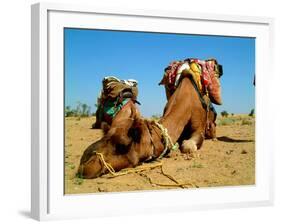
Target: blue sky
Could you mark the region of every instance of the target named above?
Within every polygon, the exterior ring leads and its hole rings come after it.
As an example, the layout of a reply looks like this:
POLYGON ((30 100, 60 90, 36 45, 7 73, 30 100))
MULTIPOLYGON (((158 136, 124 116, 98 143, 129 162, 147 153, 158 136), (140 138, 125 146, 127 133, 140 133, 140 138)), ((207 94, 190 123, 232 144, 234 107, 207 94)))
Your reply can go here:
POLYGON ((218 112, 225 110, 231 113, 249 113, 255 104, 255 90, 253 84, 253 77, 255 73, 255 38, 212 36, 177 34, 167 34, 136 32, 111 31, 78 29, 65 29, 65 106, 75 107, 78 101, 88 104, 95 111, 94 105, 101 87, 101 82, 104 76, 113 75, 121 79, 127 79, 132 78, 138 80, 139 84, 139 95, 138 99, 141 103, 140 109, 143 115, 148 117, 154 114, 161 114, 166 103, 164 86, 157 86, 163 75, 163 70, 172 60, 181 60, 187 58, 197 58, 201 59, 216 58, 223 67, 224 73, 221 78, 223 105, 215 107, 218 112))

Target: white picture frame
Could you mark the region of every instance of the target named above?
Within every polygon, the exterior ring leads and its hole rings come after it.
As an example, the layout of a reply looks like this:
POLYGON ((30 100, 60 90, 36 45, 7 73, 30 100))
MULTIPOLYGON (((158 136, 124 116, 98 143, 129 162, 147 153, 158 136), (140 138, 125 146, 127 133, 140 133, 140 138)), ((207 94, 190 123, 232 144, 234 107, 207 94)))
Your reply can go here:
POLYGON ((264 74, 272 73, 273 28, 274 20, 269 18, 208 14, 184 12, 154 11, 115 9, 103 9, 90 6, 39 3, 32 6, 32 144, 32 158, 31 211, 32 217, 38 220, 45 220, 67 218, 96 217, 104 216, 162 212, 177 212, 195 209, 200 209, 240 207, 271 205, 273 201, 273 148, 270 133, 266 130, 270 130, 270 107, 271 101, 267 98, 272 92, 269 79, 264 74), (90 194, 72 196, 63 194, 64 177, 63 172, 64 163, 63 156, 63 131, 62 127, 63 109, 63 45, 62 31, 64 27, 90 28, 160 32, 186 33, 183 29, 187 24, 189 28, 189 33, 200 34, 235 36, 248 36, 256 38, 256 182, 255 186, 227 187, 199 189, 159 191, 120 193, 90 194))

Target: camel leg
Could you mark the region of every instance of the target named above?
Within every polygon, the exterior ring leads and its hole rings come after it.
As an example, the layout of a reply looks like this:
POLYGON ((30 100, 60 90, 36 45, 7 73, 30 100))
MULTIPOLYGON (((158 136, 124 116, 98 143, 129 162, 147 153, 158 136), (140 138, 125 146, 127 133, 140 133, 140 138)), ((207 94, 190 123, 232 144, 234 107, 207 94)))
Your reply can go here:
POLYGON ((189 139, 183 141, 181 147, 181 151, 184 153, 190 154, 191 155, 196 154, 197 151, 201 146, 203 142, 205 137, 206 119, 207 114, 202 110, 196 110, 191 117, 190 130, 189 130, 191 134, 189 139))
POLYGON ((185 153, 189 154, 194 157, 194 154, 196 154, 196 152, 201 146, 203 142, 204 138, 204 132, 202 131, 197 131, 192 134, 190 139, 186 140, 183 141, 181 146, 181 150, 184 154, 185 153))

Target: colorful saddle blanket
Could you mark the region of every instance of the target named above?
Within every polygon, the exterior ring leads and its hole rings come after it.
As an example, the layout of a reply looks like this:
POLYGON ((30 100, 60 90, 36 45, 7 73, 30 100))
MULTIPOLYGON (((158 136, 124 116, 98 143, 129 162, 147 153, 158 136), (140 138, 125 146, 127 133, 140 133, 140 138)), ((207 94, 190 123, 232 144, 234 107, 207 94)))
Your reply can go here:
POLYGON ((164 78, 165 76, 168 83, 165 83, 172 92, 176 89, 179 84, 181 79, 186 76, 191 76, 195 83, 198 89, 202 95, 207 94, 209 95, 212 102, 216 104, 222 104, 221 95, 221 91, 219 78, 222 74, 222 66, 218 65, 217 61, 214 59, 203 60, 195 59, 186 59, 183 61, 172 61, 169 65, 165 70, 164 78))

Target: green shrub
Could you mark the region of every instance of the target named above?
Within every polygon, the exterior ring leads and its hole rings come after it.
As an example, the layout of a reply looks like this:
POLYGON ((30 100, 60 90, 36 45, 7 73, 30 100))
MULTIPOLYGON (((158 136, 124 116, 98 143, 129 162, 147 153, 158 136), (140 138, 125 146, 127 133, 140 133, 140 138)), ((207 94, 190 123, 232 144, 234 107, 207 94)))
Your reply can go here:
POLYGON ((253 108, 249 114, 249 116, 253 117, 255 112, 253 108))
POLYGON ((224 110, 224 111, 221 112, 221 116, 223 117, 227 117, 228 116, 228 112, 224 110))
POLYGON ((229 125, 234 124, 236 120, 233 118, 220 118, 222 119, 218 120, 218 125, 221 126, 229 125))
POLYGON ((84 103, 83 105, 82 103, 78 101, 77 104, 76 108, 74 109, 73 110, 70 106, 66 106, 65 111, 65 117, 79 117, 77 118, 83 117, 87 117, 91 115, 91 107, 84 103))
POLYGON ((204 168, 204 165, 200 163, 193 162, 192 166, 190 167, 193 168, 204 168))
POLYGON ((83 184, 84 181, 85 180, 79 177, 75 177, 73 181, 75 183, 73 184, 79 185, 83 184))

